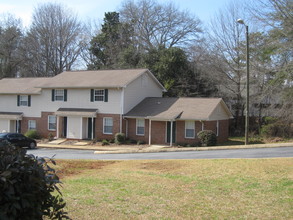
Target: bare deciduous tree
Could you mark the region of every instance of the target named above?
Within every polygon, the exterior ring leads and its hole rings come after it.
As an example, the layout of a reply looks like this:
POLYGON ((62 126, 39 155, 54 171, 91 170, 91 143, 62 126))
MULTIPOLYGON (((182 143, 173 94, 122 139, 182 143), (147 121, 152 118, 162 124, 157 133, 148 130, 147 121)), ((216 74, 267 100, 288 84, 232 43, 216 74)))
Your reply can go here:
POLYGON ((24 40, 23 47, 23 54, 24 58, 22 75, 37 76, 53 76, 58 74, 65 70, 71 70, 74 64, 77 60, 83 47, 82 41, 83 27, 81 23, 77 20, 77 16, 71 11, 63 6, 51 3, 47 3, 36 8, 34 12, 31 26, 24 40))
POLYGON ((135 2, 130 0, 128 0, 123 3, 120 11, 121 19, 122 21, 133 25, 135 35, 134 37, 141 48, 149 51, 150 49, 162 47, 167 48, 178 46, 182 46, 198 38, 201 31, 200 25, 201 21, 186 11, 180 11, 173 3, 161 4, 158 3, 154 0, 140 0, 135 2))
POLYGON ((19 68, 18 66, 20 62, 19 52, 18 48, 20 44, 22 37, 22 32, 21 21, 13 16, 9 14, 3 14, 2 16, 1 14, 0 25, 0 79, 4 77, 16 77, 19 68))
POLYGON ((231 2, 227 7, 217 13, 211 22, 209 40, 211 46, 210 57, 210 77, 217 82, 220 95, 226 98, 227 102, 232 106, 236 123, 236 128, 239 128, 240 125, 238 120, 240 116, 243 116, 244 103, 243 96, 243 91, 245 88, 246 79, 245 68, 245 58, 243 49, 246 47, 240 47, 240 42, 245 40, 245 36, 243 27, 238 25, 235 21, 239 18, 244 18, 244 14, 241 15, 242 7, 239 2, 231 2))

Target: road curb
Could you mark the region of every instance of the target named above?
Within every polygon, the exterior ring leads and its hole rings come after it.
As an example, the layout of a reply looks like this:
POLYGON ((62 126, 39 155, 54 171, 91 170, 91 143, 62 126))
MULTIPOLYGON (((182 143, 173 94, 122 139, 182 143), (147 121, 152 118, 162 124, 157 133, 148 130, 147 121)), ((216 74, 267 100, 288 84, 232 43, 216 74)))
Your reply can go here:
POLYGON ((65 149, 88 150, 93 150, 95 154, 110 154, 133 153, 144 153, 167 152, 171 152, 194 151, 200 151, 219 150, 242 149, 264 148, 287 147, 293 147, 293 142, 288 142, 290 143, 282 143, 266 144, 262 144, 240 145, 223 146, 201 147, 179 147, 159 146, 153 147, 151 146, 149 147, 133 149, 125 147, 125 149, 124 150, 122 146, 120 147, 116 147, 108 150, 107 147, 102 147, 104 148, 93 146, 84 146, 62 145, 39 144, 38 145, 39 148, 46 148, 65 149))

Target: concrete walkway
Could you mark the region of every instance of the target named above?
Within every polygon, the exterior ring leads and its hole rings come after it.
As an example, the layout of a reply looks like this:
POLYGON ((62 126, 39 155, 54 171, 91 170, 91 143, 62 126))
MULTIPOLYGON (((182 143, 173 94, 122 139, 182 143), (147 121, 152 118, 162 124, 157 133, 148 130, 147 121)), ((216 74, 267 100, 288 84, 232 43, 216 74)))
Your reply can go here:
POLYGON ((43 144, 39 143, 38 146, 40 148, 50 148, 71 149, 94 150, 94 153, 98 154, 129 153, 157 152, 161 152, 192 151, 218 150, 233 149, 261 148, 285 147, 293 147, 293 141, 288 143, 276 143, 262 144, 240 145, 223 146, 203 147, 173 147, 161 145, 113 145, 104 146, 77 144, 73 145, 55 144, 43 144))

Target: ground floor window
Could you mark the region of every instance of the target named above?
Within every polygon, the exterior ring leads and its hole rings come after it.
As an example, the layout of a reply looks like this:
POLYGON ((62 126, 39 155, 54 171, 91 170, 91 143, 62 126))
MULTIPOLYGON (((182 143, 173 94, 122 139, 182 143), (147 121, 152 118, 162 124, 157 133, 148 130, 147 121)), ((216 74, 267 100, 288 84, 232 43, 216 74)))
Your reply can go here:
POLYGON ((103 133, 106 134, 113 134, 113 118, 107 117, 106 116, 103 120, 103 133))
POLYGON ((144 135, 145 129, 145 120, 143 119, 136 119, 136 135, 144 135))
POLYGON ((195 122, 193 121, 185 121, 185 138, 194 138, 195 136, 195 122))
POLYGON ((34 120, 29 120, 28 123, 28 130, 36 130, 36 121, 34 120))
POLYGON ((56 116, 54 115, 49 115, 48 118, 48 130, 54 130, 52 131, 56 130, 56 116))

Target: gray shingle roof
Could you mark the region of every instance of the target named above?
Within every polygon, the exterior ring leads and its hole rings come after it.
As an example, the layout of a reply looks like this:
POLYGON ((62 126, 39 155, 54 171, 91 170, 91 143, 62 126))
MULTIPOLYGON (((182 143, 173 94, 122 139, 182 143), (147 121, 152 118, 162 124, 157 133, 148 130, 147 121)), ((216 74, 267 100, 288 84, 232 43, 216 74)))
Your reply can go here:
POLYGON ((170 120, 174 119, 189 120, 217 120, 233 118, 231 113, 221 98, 163 98, 151 97, 145 99, 126 114, 125 113, 125 117, 144 118, 150 118, 156 120, 170 120), (217 111, 222 111, 225 112, 221 114, 217 114, 216 111, 219 107, 221 109, 217 111))
POLYGON ((119 88, 124 87, 137 78, 146 72, 164 89, 161 85, 148 69, 125 69, 123 70, 104 70, 82 71, 68 71, 64 72, 54 77, 50 80, 40 85, 39 87, 44 88, 119 88))
POLYGON ((46 81, 52 79, 50 78, 4 78, 0 80, 0 94, 39 94, 41 93, 41 89, 35 87, 41 84, 46 82, 46 81))

